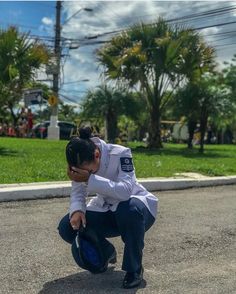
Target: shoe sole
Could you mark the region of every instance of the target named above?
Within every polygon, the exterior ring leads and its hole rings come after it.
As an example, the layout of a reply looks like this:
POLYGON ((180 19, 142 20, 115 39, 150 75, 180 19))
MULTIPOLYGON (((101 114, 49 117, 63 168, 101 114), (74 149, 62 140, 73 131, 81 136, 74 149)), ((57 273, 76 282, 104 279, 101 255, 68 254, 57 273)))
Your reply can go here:
POLYGON ((141 282, 142 284, 143 279, 140 280, 140 281, 135 284, 129 285, 130 286, 126 285, 128 286, 124 285, 123 284, 123 288, 126 289, 136 288, 136 287, 140 286, 141 282))
POLYGON ((140 286, 141 282, 142 284, 143 278, 144 270, 143 266, 142 266, 140 274, 140 278, 139 282, 137 282, 136 284, 128 285, 124 285, 123 283, 122 287, 125 289, 128 289, 135 288, 139 286, 140 286))

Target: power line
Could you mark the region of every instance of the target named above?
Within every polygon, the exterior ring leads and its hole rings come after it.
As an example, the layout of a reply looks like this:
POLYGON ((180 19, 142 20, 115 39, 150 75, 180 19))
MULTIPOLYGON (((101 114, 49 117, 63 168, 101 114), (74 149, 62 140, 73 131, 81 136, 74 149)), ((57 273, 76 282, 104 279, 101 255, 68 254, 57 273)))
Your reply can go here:
MULTIPOLYGON (((192 20, 196 20, 196 18, 205 18, 210 16, 214 16, 218 14, 227 13, 236 9, 236 7, 232 5, 232 6, 223 7, 199 13, 198 13, 187 15, 180 17, 167 20, 165 22, 183 21, 187 19, 192 20)), ((62 36, 62 43, 68 41, 82 42, 79 44, 77 44, 81 47, 86 46, 92 46, 102 44, 109 42, 110 41, 104 40, 98 40, 90 42, 87 41, 95 39, 112 34, 118 33, 124 30, 125 29, 130 29, 124 27, 124 28, 111 31, 102 33, 94 36, 87 37, 75 39, 71 38, 63 38, 62 36)), ((54 42, 54 37, 49 36, 37 35, 29 34, 28 38, 40 40, 46 42, 54 42)), ((233 22, 224 22, 212 25, 208 25, 200 27, 194 28, 192 29, 195 30, 202 30, 213 27, 220 27, 236 23, 236 21, 231 21, 233 22)), ((236 31, 225 31, 227 32, 222 32, 213 34, 209 34, 206 36, 219 36, 227 34, 231 34, 231 35, 236 33, 236 31)), ((230 36, 221 39, 215 40, 211 42, 220 41, 229 38, 230 36)), ((64 43, 64 49, 68 45, 64 43)), ((51 45, 47 45, 50 49, 51 45)), ((35 29, 37 27, 31 27, 35 29)), ((30 29, 30 26, 25 26, 29 27, 30 29)), ((154 24, 149 24, 152 25, 154 24)))
POLYGON ((80 104, 78 102, 72 99, 66 95, 59 93, 59 96, 61 96, 71 102, 77 105, 80 104))
MULTIPOLYGON (((232 6, 227 6, 218 8, 203 12, 192 14, 180 17, 167 20, 167 22, 180 21, 191 18, 194 20, 194 18, 201 17, 205 17, 209 15, 216 14, 224 14, 234 10, 236 10, 236 6, 234 5, 230 5, 232 6)), ((130 19, 137 18, 141 18, 151 16, 158 16, 155 14, 147 14, 145 15, 131 16, 127 17, 130 19)), ((116 14, 116 16, 112 18, 119 18, 119 19, 123 16, 120 16, 116 13, 109 9, 115 16, 116 14)), ((104 7, 104 2, 103 5, 104 7)))
POLYGON ((228 31, 217 33, 209 34, 206 36, 214 36, 227 34, 236 33, 236 30, 232 30, 234 31, 228 31))
POLYGON ((223 38, 222 38, 210 41, 210 43, 212 43, 225 40, 231 38, 232 38, 232 36, 228 36, 223 38))
POLYGON ((182 17, 170 19, 166 21, 169 22, 170 22, 188 19, 200 17, 206 17, 206 16, 218 14, 224 12, 228 12, 232 11, 236 9, 236 6, 234 5, 231 6, 215 9, 204 12, 193 14, 187 15, 182 17))
MULTIPOLYGON (((236 8, 236 6, 230 6, 226 7, 223 7, 216 9, 211 10, 204 12, 188 15, 187 15, 177 18, 166 20, 166 22, 172 22, 178 20, 183 20, 189 18, 197 17, 202 16, 206 18, 212 14, 222 12, 227 12, 231 10, 235 10, 236 8)), ((93 36, 91 36, 84 39, 93 39, 111 34, 118 33, 126 29, 129 29, 129 27, 125 26, 126 27, 121 27, 121 28, 116 30, 110 31, 93 36)), ((84 40, 72 38, 66 38, 67 40, 76 41, 82 41, 84 40)))
POLYGON ((217 47, 227 46, 231 46, 236 44, 236 42, 232 42, 234 43, 222 44, 216 45, 213 47, 219 48, 217 47))
MULTIPOLYGON (((211 10, 204 12, 193 14, 187 15, 177 18, 166 20, 168 22, 172 22, 174 21, 188 19, 196 17, 203 16, 205 17, 216 13, 223 12, 228 12, 232 10, 236 9, 236 7, 234 6, 226 6, 228 7, 223 7, 216 9, 211 10)), ((96 39, 103 36, 120 32, 126 28, 124 26, 124 28, 99 34, 94 36, 86 37, 82 39, 64 38, 62 37, 63 41, 68 40, 74 41, 83 42, 90 39, 96 39)), ((31 36, 41 40, 47 40, 50 42, 54 42, 54 38, 49 36, 43 36, 31 35, 31 36)), ((222 23, 224 24, 220 24, 211 26, 207 26, 200 28, 196 28, 196 30, 201 29, 212 27, 229 24, 230 23, 222 23)), ((83 45, 95 45, 105 43, 102 41, 97 41, 99 42, 91 43, 86 43, 83 45)), ((25 26, 31 28, 36 29, 36 27, 25 26)), ((79 9, 78 11, 74 14, 78 13, 79 9)))
MULTIPOLYGON (((221 8, 221 11, 231 11, 236 9, 236 7, 234 6, 228 6, 230 7, 226 7, 210 10, 205 12, 188 15, 177 18, 169 19, 165 20, 167 23, 191 18, 202 16, 207 17, 213 14, 221 12, 220 11, 221 8)), ((96 38, 104 36, 121 32, 126 29, 129 29, 129 27, 126 27, 119 29, 111 31, 110 31, 93 36, 89 37, 92 39, 92 38, 96 38)), ((212 26, 205 26, 207 27, 200 28, 196 28, 196 30, 206 28, 212 26)), ((149 24, 152 25, 154 24, 149 24)), ((232 23, 234 23, 233 21, 232 23)), ((214 26, 216 26, 215 24, 214 26)))
POLYGON ((228 22, 217 24, 206 26, 195 28, 192 29, 194 30, 202 30, 208 28, 222 26, 233 24, 235 24, 236 22, 236 21, 231 21, 233 22, 228 22))
MULTIPOLYGON (((79 40, 73 39, 75 41, 80 42, 84 42, 79 44, 79 47, 90 46, 92 46, 102 44, 109 43, 109 40, 98 40, 91 42, 86 42, 85 44, 86 39, 77 39, 79 40)), ((223 26, 227 25, 234 24, 236 23, 236 21, 231 22, 223 23, 212 25, 196 28, 192 29, 195 30, 201 30, 213 27, 223 26)), ((207 36, 212 36, 225 34, 229 34, 236 33, 236 31, 230 31, 228 32, 218 33, 209 35, 207 36)), ((214 42, 230 38, 230 36, 217 40, 214 40, 214 42)), ((108 34, 110 34, 110 32, 105 33, 108 34)), ((115 32, 114 30, 113 34, 115 32)), ((101 35, 97 36, 100 37, 100 36, 101 35)), ((118 32, 117 30, 116 32, 118 32)))
MULTIPOLYGON (((205 26, 196 28, 192 28, 192 30, 196 31, 197 30, 203 30, 209 28, 223 26, 227 25, 234 24, 236 23, 236 21, 231 21, 233 22, 228 22, 217 24, 205 26)), ((80 46, 92 45, 93 44, 106 43, 110 41, 97 41, 92 43, 82 44, 80 46)), ((116 30, 118 31, 107 32, 96 36, 99 37, 106 35, 111 34, 118 32, 120 32, 123 30, 116 30)), ((154 24, 150 24, 150 26, 152 25, 154 24)))
POLYGON ((63 83, 63 85, 72 84, 82 82, 87 82, 90 80, 88 79, 84 79, 82 80, 72 81, 63 83))

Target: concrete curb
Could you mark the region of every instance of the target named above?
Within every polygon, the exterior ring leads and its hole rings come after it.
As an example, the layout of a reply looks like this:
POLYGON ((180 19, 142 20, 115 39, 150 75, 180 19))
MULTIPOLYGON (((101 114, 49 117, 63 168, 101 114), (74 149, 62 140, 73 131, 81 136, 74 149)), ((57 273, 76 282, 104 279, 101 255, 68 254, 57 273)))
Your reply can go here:
MULTIPOLYGON (((25 200, 34 199, 38 199, 60 197, 66 197, 70 195, 71 186, 71 182, 67 181, 62 182, 51 182, 41 183, 19 184, 0 185, 0 202, 7 201, 25 200)), ((157 178, 139 179, 139 183, 141 183, 149 192, 156 191, 174 190, 181 189, 185 189, 197 187, 207 187, 212 186, 225 185, 236 184, 236 176, 226 176, 224 177, 202 177, 198 179, 188 178, 157 178)))

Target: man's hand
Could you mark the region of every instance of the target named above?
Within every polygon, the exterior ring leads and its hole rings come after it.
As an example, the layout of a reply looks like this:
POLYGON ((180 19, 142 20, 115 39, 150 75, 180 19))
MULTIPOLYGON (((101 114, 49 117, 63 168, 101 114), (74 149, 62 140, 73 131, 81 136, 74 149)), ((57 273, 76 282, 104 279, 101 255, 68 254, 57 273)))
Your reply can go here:
POLYGON ((74 230, 79 230, 79 229, 81 225, 82 224, 85 229, 86 225, 86 220, 85 215, 84 213, 80 211, 77 211, 73 213, 71 218, 70 221, 71 225, 74 230))
POLYGON ((74 167, 68 167, 67 172, 67 174, 72 181, 81 182, 87 182, 89 178, 90 175, 88 171, 74 167))

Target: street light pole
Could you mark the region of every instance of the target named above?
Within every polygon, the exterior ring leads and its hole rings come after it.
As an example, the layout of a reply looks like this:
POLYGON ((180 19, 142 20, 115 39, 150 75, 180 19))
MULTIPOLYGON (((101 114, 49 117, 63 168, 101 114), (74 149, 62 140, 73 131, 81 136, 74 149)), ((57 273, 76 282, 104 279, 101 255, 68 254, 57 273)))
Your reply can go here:
MULTIPOLYGON (((56 16, 55 37, 54 49, 55 61, 55 65, 56 69, 53 73, 53 96, 50 100, 52 103, 51 110, 50 125, 48 128, 48 139, 50 139, 59 140, 60 136, 60 130, 57 123, 58 119, 58 104, 59 98, 58 100, 59 89, 60 69, 61 49, 60 45, 61 37, 61 14, 62 2, 57 0, 56 5, 56 16)), ((89 12, 92 12, 93 10, 89 8, 82 8, 66 20, 63 25, 66 23, 77 14, 82 10, 89 12)))
POLYGON ((71 19, 81 11, 83 10, 84 11, 91 12, 94 10, 90 8, 85 8, 87 7, 83 8, 82 8, 77 11, 72 15, 64 21, 63 25, 64 25, 71 19))
POLYGON ((59 139, 59 128, 57 123, 58 119, 58 93, 59 89, 60 69, 61 49, 60 45, 61 37, 61 5, 62 7, 61 1, 57 1, 56 4, 56 21, 55 32, 54 53, 55 57, 56 69, 53 74, 53 94, 55 97, 56 103, 50 107, 52 108, 50 120, 50 125, 48 128, 48 139, 60 140, 59 139))

